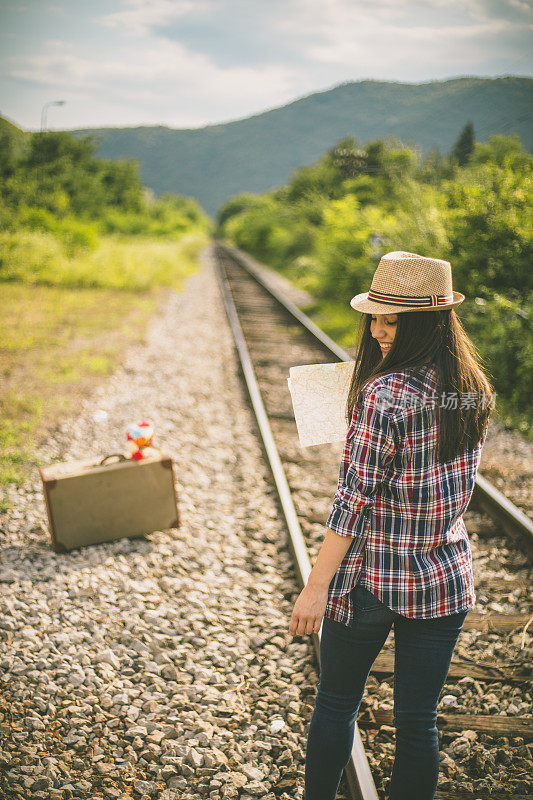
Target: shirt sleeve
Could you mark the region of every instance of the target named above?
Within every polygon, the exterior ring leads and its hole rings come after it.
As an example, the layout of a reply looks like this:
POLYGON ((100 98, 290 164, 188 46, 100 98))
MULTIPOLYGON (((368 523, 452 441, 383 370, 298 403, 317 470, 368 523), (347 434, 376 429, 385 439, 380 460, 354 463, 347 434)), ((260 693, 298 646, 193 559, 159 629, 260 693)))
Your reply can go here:
POLYGON ((338 485, 333 502, 333 507, 326 523, 327 527, 342 536, 356 537, 364 533, 366 517, 374 503, 374 496, 383 479, 385 469, 393 459, 396 451, 396 444, 394 434, 394 424, 379 397, 374 391, 363 398, 359 410, 353 412, 358 416, 352 421, 353 431, 348 430, 346 448, 349 448, 349 457, 346 449, 341 467, 338 485))

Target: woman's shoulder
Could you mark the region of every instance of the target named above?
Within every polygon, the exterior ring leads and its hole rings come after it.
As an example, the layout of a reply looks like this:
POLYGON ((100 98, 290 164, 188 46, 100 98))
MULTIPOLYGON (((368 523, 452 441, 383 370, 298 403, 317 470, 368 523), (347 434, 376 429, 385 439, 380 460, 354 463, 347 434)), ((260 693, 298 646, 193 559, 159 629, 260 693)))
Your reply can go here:
POLYGON ((363 400, 371 400, 377 403, 385 410, 392 412, 400 412, 412 406, 411 400, 413 396, 430 395, 437 391, 438 373, 435 365, 425 365, 414 369, 397 369, 372 379, 365 387, 363 393, 363 400))

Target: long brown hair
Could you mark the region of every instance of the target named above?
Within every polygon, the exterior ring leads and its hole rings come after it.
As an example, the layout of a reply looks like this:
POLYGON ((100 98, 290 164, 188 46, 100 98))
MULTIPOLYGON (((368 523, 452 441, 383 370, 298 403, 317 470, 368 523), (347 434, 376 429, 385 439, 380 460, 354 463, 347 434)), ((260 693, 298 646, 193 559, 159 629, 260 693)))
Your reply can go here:
POLYGON ((454 309, 441 310, 426 310, 398 313, 395 337, 389 350, 382 359, 380 347, 370 332, 372 314, 366 313, 361 314, 358 343, 352 379, 346 408, 347 420, 351 421, 354 407, 364 387, 376 377, 401 370, 414 374, 418 370, 429 365, 436 367, 438 375, 437 400, 441 397, 443 392, 457 394, 457 408, 440 407, 437 401, 439 426, 438 461, 443 463, 476 446, 483 437, 493 403, 493 388, 481 365, 482 360, 475 346, 464 329, 454 309), (463 393, 469 393, 474 402, 461 402, 463 393))

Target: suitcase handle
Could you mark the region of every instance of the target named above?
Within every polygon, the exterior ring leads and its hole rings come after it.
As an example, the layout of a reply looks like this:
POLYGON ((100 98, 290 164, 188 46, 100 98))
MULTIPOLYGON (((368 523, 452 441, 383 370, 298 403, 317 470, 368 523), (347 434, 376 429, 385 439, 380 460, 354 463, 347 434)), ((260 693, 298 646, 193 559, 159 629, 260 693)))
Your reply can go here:
POLYGON ((113 458, 118 458, 120 462, 121 461, 129 460, 121 453, 114 453, 116 454, 111 454, 106 456, 100 461, 100 465, 104 465, 107 460, 113 458))

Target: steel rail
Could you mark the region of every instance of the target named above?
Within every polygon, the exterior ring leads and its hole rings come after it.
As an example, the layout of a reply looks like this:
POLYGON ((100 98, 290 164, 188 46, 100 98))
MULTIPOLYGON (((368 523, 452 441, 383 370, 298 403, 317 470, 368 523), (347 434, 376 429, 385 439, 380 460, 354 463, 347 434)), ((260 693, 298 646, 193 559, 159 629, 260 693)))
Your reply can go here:
MULTIPOLYGON (((294 560, 298 582, 302 588, 306 585, 311 567, 306 545, 280 457, 272 433, 270 425, 238 316, 228 280, 219 259, 215 259, 217 275, 229 323, 232 331, 242 370, 279 497, 289 532, 289 540, 294 560)), ((345 769, 346 778, 353 800, 378 800, 378 795, 357 724, 355 724, 354 740, 349 761, 345 769)), ((320 665, 320 645, 321 631, 317 634, 311 634, 318 662, 320 665)))
MULTIPOLYGON (((530 558, 533 558, 533 521, 478 472, 472 497, 473 504, 478 506, 501 525, 505 533, 512 538, 519 539, 524 545, 530 558)), ((322 331, 314 322, 293 303, 282 295, 274 286, 265 281, 256 268, 253 259, 233 246, 221 240, 215 239, 215 244, 236 260, 263 288, 280 305, 295 319, 335 357, 341 361, 348 361, 353 360, 349 354, 322 331)))
POLYGON ((341 361, 349 361, 353 360, 349 354, 336 343, 293 303, 282 295, 277 289, 264 280, 256 269, 252 258, 238 249, 219 240, 215 240, 216 245, 225 250, 246 269, 263 288, 275 299, 277 303, 285 308, 289 313, 293 317, 316 339, 327 349, 341 361))
POLYGON ((485 478, 478 473, 473 498, 475 504, 500 524, 508 536, 519 540, 526 547, 529 557, 533 560, 533 521, 517 507, 501 492, 485 478))

